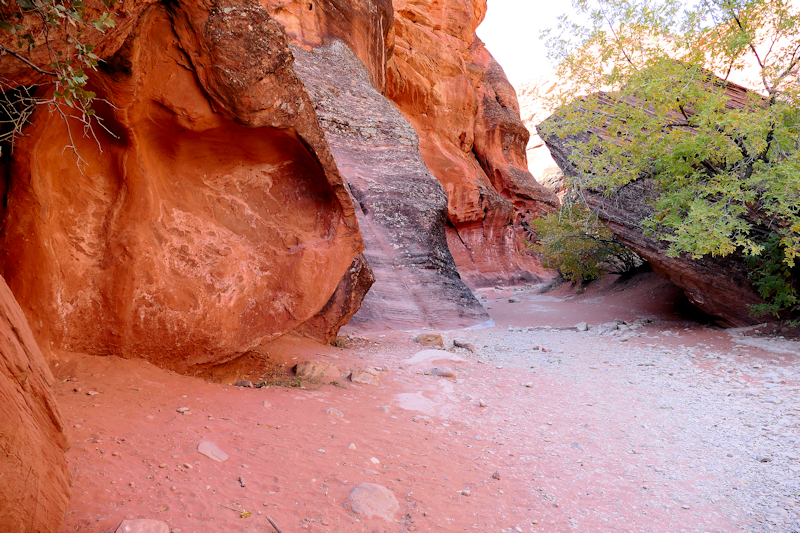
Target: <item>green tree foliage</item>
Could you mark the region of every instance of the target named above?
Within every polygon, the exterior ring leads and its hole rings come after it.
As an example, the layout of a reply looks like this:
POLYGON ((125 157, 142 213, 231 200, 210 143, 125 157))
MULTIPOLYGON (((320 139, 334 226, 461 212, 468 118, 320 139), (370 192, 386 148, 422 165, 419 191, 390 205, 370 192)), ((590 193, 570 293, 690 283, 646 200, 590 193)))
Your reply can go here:
MULTIPOLYGON (((85 88, 88 81, 88 71, 95 70, 99 60, 92 45, 85 42, 86 32, 103 32, 116 25, 107 11, 92 19, 87 19, 87 10, 82 0, 0 0, 0 56, 10 56, 33 71, 44 81, 38 86, 22 86, 14 79, 0 74, 0 143, 12 145, 28 118, 38 106, 47 105, 66 120, 68 115, 79 120, 89 132, 94 114, 91 105, 96 94, 85 88), (46 57, 44 62, 31 59, 46 57)), ((107 9, 114 0, 103 0, 107 9)))
POLYGON ((634 253, 623 246, 614 236, 608 228, 599 221, 597 215, 586 207, 582 201, 566 199, 559 211, 534 220, 531 224, 531 228, 538 236, 538 243, 531 247, 531 251, 540 255, 544 267, 556 270, 566 281, 585 282, 601 278, 608 272, 623 274, 632 270, 641 264, 641 259, 634 253))
POLYGON ((654 215, 644 222, 646 232, 669 243, 669 255, 724 256, 736 253, 749 257, 755 286, 770 303, 755 310, 777 314, 798 309, 792 274, 800 251, 800 86, 797 76, 800 59, 800 13, 785 0, 701 0, 689 7, 677 0, 578 0, 573 3, 584 23, 562 17, 557 31, 550 34, 550 51, 560 61, 559 74, 570 86, 561 94, 562 116, 549 133, 572 140, 572 161, 580 176, 572 185, 610 192, 644 176, 653 179, 658 191, 654 215), (745 91, 728 80, 749 78, 751 91, 745 91))

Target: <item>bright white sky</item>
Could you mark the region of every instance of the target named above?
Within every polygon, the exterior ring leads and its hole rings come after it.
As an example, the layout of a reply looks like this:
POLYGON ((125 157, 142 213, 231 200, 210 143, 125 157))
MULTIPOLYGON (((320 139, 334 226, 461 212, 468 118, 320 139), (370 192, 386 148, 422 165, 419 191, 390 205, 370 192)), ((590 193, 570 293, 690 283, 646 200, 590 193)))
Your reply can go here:
POLYGON ((538 39, 541 30, 555 27, 559 15, 566 12, 572 12, 570 2, 566 0, 488 0, 488 8, 486 18, 477 30, 478 37, 486 44, 487 48, 501 65, 512 84, 518 89, 524 83, 553 68, 547 59, 545 44, 538 39))

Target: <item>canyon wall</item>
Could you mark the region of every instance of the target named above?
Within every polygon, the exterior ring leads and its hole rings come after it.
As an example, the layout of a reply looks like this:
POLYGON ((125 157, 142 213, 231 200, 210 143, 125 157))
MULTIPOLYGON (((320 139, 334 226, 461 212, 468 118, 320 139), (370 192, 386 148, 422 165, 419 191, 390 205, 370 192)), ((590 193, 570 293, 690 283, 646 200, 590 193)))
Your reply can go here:
POLYGON ((429 170, 420 153, 418 136, 414 128, 382 93, 387 89, 386 71, 395 45, 392 3, 385 0, 335 1, 318 2, 309 10, 310 2, 269 0, 267 5, 272 16, 285 27, 292 40, 297 73, 308 90, 340 171, 345 178, 358 208, 356 212, 365 244, 365 257, 375 273, 376 281, 352 321, 363 328, 418 327, 454 328, 467 326, 488 320, 488 316, 461 279, 446 240, 447 197, 442 186, 429 170))
POLYGON ((0 531, 18 533, 56 533, 60 528, 69 500, 70 479, 65 453, 68 447, 63 421, 51 388, 53 377, 35 340, 22 311, 5 282, 0 277, 0 458, 0 531))
MULTIPOLYGON (((324 309, 363 248, 352 202, 314 112, 314 106, 293 71, 293 57, 282 30, 258 3, 222 1, 206 4, 150 5, 117 51, 92 78, 92 89, 109 104, 94 104, 104 126, 94 128, 94 136, 84 136, 77 120, 64 120, 40 108, 14 152, 1 252, 4 276, 24 308, 41 345, 65 350, 143 358, 182 372, 224 361, 299 327, 324 309)), ((330 330, 317 335, 328 339, 330 330)))
POLYGON ((524 253, 525 228, 529 220, 556 209, 559 201, 550 191, 539 185, 527 169, 525 149, 529 134, 522 122, 515 93, 500 67, 474 33, 487 9, 486 0, 395 0, 395 48, 388 67, 386 94, 397 106, 419 134, 421 154, 432 173, 443 185, 447 195, 447 238, 461 275, 470 283, 480 285, 526 281, 534 282, 547 275, 532 256, 524 253))
MULTIPOLYGON (((11 153, 4 146, 1 179, 0 271, 9 284, 0 284, 0 326, 7 329, 0 351, 0 448, 7 458, 0 467, 4 504, 0 512, 2 531, 57 531, 69 498, 63 427, 51 390, 46 359, 65 351, 143 359, 183 373, 196 374, 236 358, 289 333, 331 342, 350 319, 364 327, 457 328, 485 322, 489 317, 459 275, 458 265, 473 283, 536 281, 543 272, 531 256, 521 255, 526 221, 557 206, 557 200, 526 173, 524 148, 527 138, 514 93, 499 66, 473 34, 485 11, 485 1, 295 0, 180 0, 168 2, 136 1, 111 7, 117 26, 104 34, 86 34, 102 61, 87 88, 97 93, 95 126, 87 130, 75 109, 44 105, 35 112, 11 153)), ((6 55, 0 57, 0 74, 19 86, 41 84, 47 78, 6 55)), ((48 55, 36 48, 27 56, 31 62, 46 66, 48 55)), ((88 2, 89 18, 102 11, 99 2, 88 2)), ((39 96, 52 97, 52 86, 41 85, 39 96)), ((53 50, 72 53, 58 42, 53 50)))
POLYGON ((521 119, 531 133, 526 149, 529 170, 539 183, 555 193, 562 200, 567 192, 567 186, 565 176, 551 155, 544 141, 537 131, 537 126, 554 112, 553 103, 548 100, 556 94, 562 85, 553 75, 546 75, 529 82, 518 89, 517 94, 519 100, 521 119))
MULTIPOLYGON (((460 276, 476 284, 537 280, 546 273, 523 251, 526 221, 555 208, 558 200, 527 173, 524 147, 528 138, 512 86, 474 33, 486 10, 485 1, 321 0, 206 1, 184 0, 170 3, 134 2, 125 9, 112 8, 118 24, 103 37, 90 36, 104 62, 90 80, 100 121, 87 136, 76 115, 62 117, 45 107, 36 112, 6 165, 8 188, 0 246, 2 272, 21 304, 46 355, 53 349, 140 358, 189 374, 234 358, 292 331, 329 342, 351 317, 363 326, 462 327, 489 319, 460 276)), ((17 77, 20 84, 42 81, 29 72, 17 77)), ((13 74, 10 58, 2 57, 0 69, 13 74)))

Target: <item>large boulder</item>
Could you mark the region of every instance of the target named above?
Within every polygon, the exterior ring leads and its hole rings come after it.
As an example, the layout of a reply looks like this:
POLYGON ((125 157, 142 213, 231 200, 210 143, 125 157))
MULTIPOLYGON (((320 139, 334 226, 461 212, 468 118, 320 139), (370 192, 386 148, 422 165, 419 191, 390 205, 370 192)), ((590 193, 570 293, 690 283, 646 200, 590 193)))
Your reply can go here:
POLYGON ((332 337, 369 287, 370 276, 352 277, 353 260, 364 249, 353 205, 304 87, 294 72, 292 55, 282 29, 257 1, 221 1, 156 4, 145 9, 118 50, 92 78, 93 90, 110 103, 94 105, 105 126, 93 128, 95 137, 84 136, 76 119, 63 120, 43 109, 36 113, 14 152, 1 254, 3 272, 27 314, 39 341, 65 350, 143 358, 182 372, 231 359, 316 319, 310 328, 321 338, 332 337), (342 283, 354 295, 333 296, 342 283))
POLYGON ((533 256, 525 253, 525 227, 531 219, 556 209, 558 201, 554 194, 540 185, 528 171, 525 149, 529 134, 520 119, 520 110, 515 94, 502 69, 474 33, 486 13, 486 0, 445 1, 441 0, 395 0, 395 48, 388 67, 386 94, 419 133, 421 154, 432 174, 441 182, 447 195, 447 236, 450 249, 463 277, 475 285, 538 280, 548 275, 533 256))
POLYGON ((18 533, 56 533, 60 528, 69 500, 70 479, 65 453, 68 446, 62 418, 51 389, 53 377, 35 340, 24 315, 4 280, 0 279, 0 458, 0 531, 18 533))
MULTIPOLYGON (((585 188, 583 195, 589 205, 622 243, 648 261, 654 271, 672 282, 684 291, 689 300, 701 310, 720 319, 724 323, 736 326, 744 326, 774 320, 769 316, 754 317, 750 312, 751 306, 764 302, 752 286, 743 257, 738 254, 722 257, 706 256, 692 259, 687 253, 674 258, 667 255, 668 243, 645 234, 642 222, 654 213, 653 203, 658 199, 658 191, 651 179, 644 177, 609 193, 585 188)), ((548 133, 548 123, 561 120, 561 114, 557 111, 542 123, 539 132, 556 162, 566 176, 581 177, 580 172, 570 160, 572 142, 586 142, 589 138, 589 132, 563 138, 548 133)), ((747 101, 747 89, 733 84, 727 84, 729 108, 734 108, 747 101)), ((598 120, 592 132, 603 136, 601 112, 597 112, 598 120)), ((630 105, 643 105, 631 100, 630 105)))

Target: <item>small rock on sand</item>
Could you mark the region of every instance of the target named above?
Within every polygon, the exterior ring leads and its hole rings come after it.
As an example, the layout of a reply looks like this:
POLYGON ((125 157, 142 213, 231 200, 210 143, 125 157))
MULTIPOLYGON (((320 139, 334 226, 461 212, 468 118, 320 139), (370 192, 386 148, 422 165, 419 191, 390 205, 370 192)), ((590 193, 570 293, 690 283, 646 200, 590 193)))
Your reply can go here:
POLYGON ((254 388, 254 386, 253 382, 246 380, 240 380, 236 381, 235 386, 239 387, 248 388, 254 388))
POLYGON ((372 366, 365 366, 358 370, 352 372, 350 378, 353 383, 367 384, 374 386, 379 386, 380 382, 380 375, 372 366))
POLYGON ((446 367, 435 367, 430 370, 430 374, 439 377, 456 378, 456 375, 452 368, 446 367))
POLYGON ((481 407, 485 407, 487 406, 487 402, 485 400, 481 399, 479 401, 479 406, 481 407))
POLYGON ((434 333, 424 333, 417 336, 414 340, 418 343, 427 346, 434 346, 443 347, 444 343, 441 335, 434 333))
POLYGON ((400 510, 399 504, 393 493, 388 489, 380 485, 369 483, 364 483, 354 488, 349 497, 351 509, 354 513, 371 517, 376 517, 384 519, 390 522, 394 522, 395 516, 400 510))
POLYGON ((328 362, 322 361, 304 361, 297 364, 295 368, 296 375, 303 380, 315 383, 333 383, 341 381, 341 372, 336 366, 328 362))
POLYGON ((198 452, 210 458, 215 461, 219 462, 223 462, 228 460, 229 456, 224 452, 214 443, 210 441, 204 441, 199 444, 197 448, 198 452))
POLYGON ((510 303, 519 303, 522 301, 517 297, 512 297, 508 299, 509 304, 510 303))
POLYGON ((168 524, 161 521, 150 519, 139 519, 137 520, 125 520, 120 523, 115 533, 170 533, 170 529, 168 524))
POLYGON ((455 347, 465 349, 475 354, 476 349, 474 344, 467 341, 458 339, 454 339, 453 343, 455 347))
POLYGON ((577 331, 582 332, 586 332, 588 329, 588 324, 585 322, 579 322, 575 327, 577 331))
POLYGON ((189 411, 189 408, 187 407, 181 407, 175 410, 178 411, 176 412, 183 414, 189 411))

